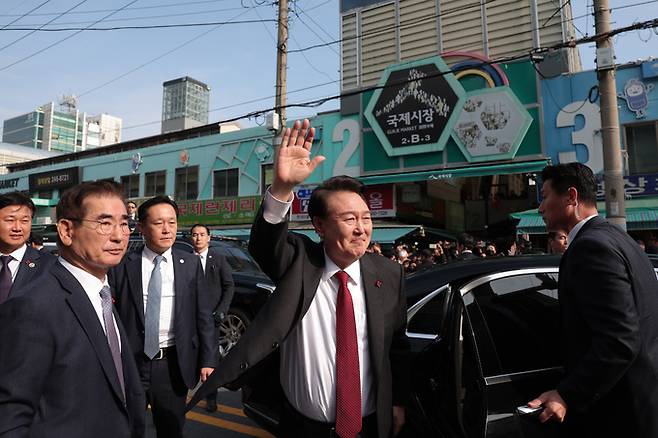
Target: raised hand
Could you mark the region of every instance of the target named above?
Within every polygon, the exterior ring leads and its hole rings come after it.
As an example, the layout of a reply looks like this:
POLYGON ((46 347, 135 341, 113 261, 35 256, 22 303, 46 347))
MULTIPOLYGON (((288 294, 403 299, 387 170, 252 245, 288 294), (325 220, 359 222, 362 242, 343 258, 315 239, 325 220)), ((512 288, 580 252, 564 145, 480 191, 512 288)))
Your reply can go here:
POLYGON ((297 121, 294 124, 292 130, 287 128, 283 131, 282 142, 275 154, 274 161, 274 173, 272 186, 270 188, 270 193, 276 198, 283 201, 289 200, 294 187, 306 180, 320 163, 325 160, 325 156, 317 156, 312 159, 310 159, 312 145, 315 129, 311 127, 307 118, 303 122, 297 121))

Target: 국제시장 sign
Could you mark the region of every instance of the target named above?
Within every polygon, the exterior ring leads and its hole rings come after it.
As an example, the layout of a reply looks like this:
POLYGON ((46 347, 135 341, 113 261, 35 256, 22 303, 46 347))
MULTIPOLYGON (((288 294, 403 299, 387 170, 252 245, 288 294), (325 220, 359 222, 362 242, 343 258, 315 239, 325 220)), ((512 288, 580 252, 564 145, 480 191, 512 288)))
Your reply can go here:
POLYGON ((440 56, 428 59, 390 66, 384 71, 378 88, 374 93, 364 113, 374 132, 389 156, 396 156, 437 151, 442 151, 450 135, 452 126, 461 111, 465 91, 440 56))
POLYGON ((252 224, 255 218, 261 201, 261 196, 247 196, 245 197, 231 197, 200 201, 187 201, 179 203, 179 216, 178 221, 179 225, 191 225, 199 223, 211 225, 252 224))

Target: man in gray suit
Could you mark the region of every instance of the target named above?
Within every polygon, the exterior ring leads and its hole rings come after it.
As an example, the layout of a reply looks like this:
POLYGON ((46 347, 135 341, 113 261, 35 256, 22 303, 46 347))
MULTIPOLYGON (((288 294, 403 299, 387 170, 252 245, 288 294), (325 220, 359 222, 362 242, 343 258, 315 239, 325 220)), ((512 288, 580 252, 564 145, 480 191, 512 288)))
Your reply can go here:
POLYGON ((100 181, 74 186, 63 195, 57 207, 58 234, 61 256, 43 276, 29 285, 26 291, 13 297, 0 307, 0 437, 27 438, 63 437, 74 438, 140 438, 144 432, 144 394, 126 333, 113 308, 111 293, 106 276, 107 270, 120 262, 127 248, 129 231, 122 189, 114 183, 100 181))

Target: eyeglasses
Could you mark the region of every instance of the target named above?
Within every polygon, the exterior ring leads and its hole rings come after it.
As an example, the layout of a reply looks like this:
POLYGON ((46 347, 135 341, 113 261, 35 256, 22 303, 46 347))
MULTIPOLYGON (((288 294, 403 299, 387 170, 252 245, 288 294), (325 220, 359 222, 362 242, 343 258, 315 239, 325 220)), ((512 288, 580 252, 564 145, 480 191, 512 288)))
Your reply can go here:
POLYGON ((131 230, 127 222, 115 223, 111 221, 107 220, 97 220, 83 219, 73 218, 69 220, 80 222, 85 222, 94 223, 97 225, 92 227, 100 234, 105 235, 109 235, 118 227, 123 234, 127 235, 131 233, 131 230))

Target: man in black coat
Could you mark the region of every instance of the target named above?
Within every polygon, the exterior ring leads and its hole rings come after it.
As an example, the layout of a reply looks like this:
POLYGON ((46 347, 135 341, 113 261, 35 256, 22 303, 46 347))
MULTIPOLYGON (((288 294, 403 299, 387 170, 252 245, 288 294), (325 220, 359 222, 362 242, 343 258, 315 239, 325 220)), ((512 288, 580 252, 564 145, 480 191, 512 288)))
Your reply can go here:
POLYGON ((281 147, 276 152, 274 177, 252 229, 249 250, 265 272, 277 285, 275 292, 260 311, 239 342, 224 359, 221 366, 198 391, 190 405, 218 387, 228 384, 239 387, 243 381, 260 378, 260 382, 250 387, 248 397, 255 401, 270 397, 268 406, 278 411, 279 427, 278 435, 287 437, 338 436, 342 438, 367 437, 385 438, 395 435, 403 423, 408 375, 402 359, 406 347, 406 300, 403 290, 403 274, 400 265, 374 254, 366 254, 372 230, 371 215, 363 194, 363 185, 352 177, 332 177, 313 191, 308 208, 316 231, 323 241, 319 244, 304 236, 289 232, 286 217, 292 197, 292 188, 303 182, 325 157, 309 158, 314 131, 306 120, 284 131, 281 147))
MULTIPOLYGON (((209 228, 202 224, 195 224, 190 230, 191 241, 194 248, 195 253, 200 259, 204 272, 209 294, 211 295, 211 301, 215 327, 215 339, 217 343, 220 336, 220 327, 221 323, 225 318, 232 300, 234 292, 234 284, 230 266, 226 258, 215 249, 209 246, 211 238, 209 228)), ((210 394, 206 399, 207 404, 206 409, 209 413, 217 410, 217 394, 210 394)), ((219 347, 216 344, 217 361, 221 360, 219 347)))
POLYGON ((106 275, 109 268, 119 263, 127 248, 129 231, 122 189, 117 184, 102 181, 78 185, 63 194, 57 207, 58 233, 61 256, 38 280, 28 285, 26 291, 11 298, 0 307, 0 436, 16 438, 43 438, 56 437, 79 438, 141 438, 144 433, 144 394, 127 335, 112 305, 112 298, 106 275))
POLYGON ((531 407, 544 406, 539 420, 565 421, 571 437, 631 437, 642 438, 658 436, 658 288, 656 275, 648 258, 625 232, 599 216, 596 209, 596 179, 589 168, 577 162, 546 167, 542 173, 542 202, 539 209, 549 230, 567 230, 569 243, 560 265, 559 290, 566 375, 555 390, 548 391, 529 403, 531 407))
POLYGON ((177 204, 166 196, 157 196, 142 203, 139 208, 139 229, 145 240, 145 246, 128 254, 120 265, 110 272, 110 282, 116 294, 116 304, 118 312, 126 328, 151 410, 158 438, 182 438, 185 417, 185 403, 188 390, 195 387, 199 379, 205 381, 216 365, 210 295, 206 287, 202 267, 197 256, 172 248, 176 238, 178 210, 177 204))
POLYGON ((36 209, 31 199, 21 192, 12 192, 0 195, 0 304, 17 294, 21 290, 28 286, 32 280, 48 270, 56 259, 49 253, 37 250, 26 244, 31 232, 32 220, 36 209))

